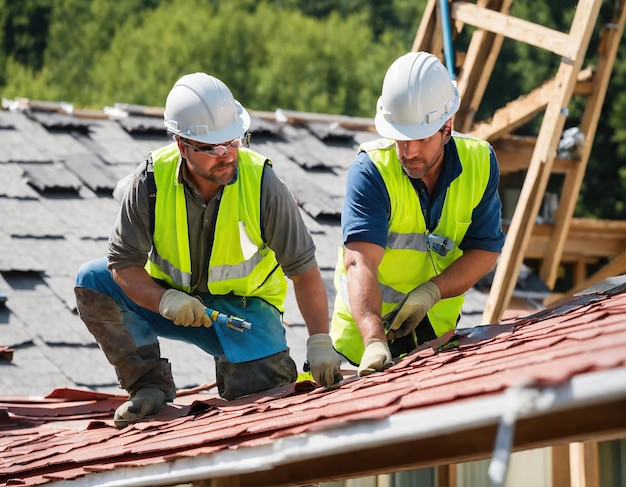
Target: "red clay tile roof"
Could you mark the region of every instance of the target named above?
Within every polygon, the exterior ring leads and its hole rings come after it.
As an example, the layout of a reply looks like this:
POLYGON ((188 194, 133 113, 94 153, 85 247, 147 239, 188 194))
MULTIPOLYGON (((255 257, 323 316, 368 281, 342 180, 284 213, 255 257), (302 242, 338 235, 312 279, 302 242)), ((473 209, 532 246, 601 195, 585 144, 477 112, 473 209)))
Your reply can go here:
MULTIPOLYGON (((566 383, 581 374, 613 370, 626 371, 626 286, 622 285, 609 293, 582 295, 563 305, 525 317, 512 318, 497 324, 452 332, 400 360, 385 372, 361 378, 347 375, 341 384, 328 388, 316 388, 313 383, 303 382, 233 401, 226 401, 212 394, 190 390, 149 420, 119 430, 113 426, 112 413, 125 397, 75 390, 56 390, 44 399, 0 397, 0 485, 37 485, 59 480, 89 479, 88 475, 130 467, 124 474, 125 479, 142 474, 141 467, 179 460, 204 459, 205 464, 219 452, 240 452, 301 435, 328 432, 351 426, 367 427, 369 420, 392 418, 396 415, 501 395, 508 389, 520 386, 547 387, 566 383)), ((626 430, 625 414, 619 427, 626 430)))

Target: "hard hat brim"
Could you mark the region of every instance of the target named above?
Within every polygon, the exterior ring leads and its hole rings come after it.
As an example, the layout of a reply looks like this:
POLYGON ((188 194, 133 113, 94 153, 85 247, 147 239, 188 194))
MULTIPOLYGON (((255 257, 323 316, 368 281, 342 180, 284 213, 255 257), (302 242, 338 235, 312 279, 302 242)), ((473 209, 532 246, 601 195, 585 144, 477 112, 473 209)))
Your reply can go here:
POLYGON ((441 120, 428 125, 406 125, 390 123, 384 118, 382 114, 377 114, 375 117, 375 128, 380 136, 393 140, 399 140, 403 141, 424 139, 429 137, 436 133, 444 124, 447 120, 441 120))
POLYGON ((184 136, 184 138, 206 144, 218 144, 232 140, 242 136, 248 132, 251 122, 250 116, 248 112, 239 102, 235 100, 235 104, 237 108, 238 115, 234 122, 217 131, 213 131, 207 134, 184 136))

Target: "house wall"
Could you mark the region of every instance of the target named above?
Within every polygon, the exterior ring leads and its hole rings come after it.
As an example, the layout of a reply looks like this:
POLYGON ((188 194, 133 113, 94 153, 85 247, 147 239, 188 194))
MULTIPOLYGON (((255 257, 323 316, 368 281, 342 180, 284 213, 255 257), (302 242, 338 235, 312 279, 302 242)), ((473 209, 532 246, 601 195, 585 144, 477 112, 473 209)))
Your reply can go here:
MULTIPOLYGON (((551 457, 549 448, 543 448, 512 453, 511 457, 505 487, 551 487, 551 457)), ((457 469, 457 487, 491 487, 492 485, 489 479, 488 472, 490 460, 486 460, 464 463, 459 465, 457 469)))

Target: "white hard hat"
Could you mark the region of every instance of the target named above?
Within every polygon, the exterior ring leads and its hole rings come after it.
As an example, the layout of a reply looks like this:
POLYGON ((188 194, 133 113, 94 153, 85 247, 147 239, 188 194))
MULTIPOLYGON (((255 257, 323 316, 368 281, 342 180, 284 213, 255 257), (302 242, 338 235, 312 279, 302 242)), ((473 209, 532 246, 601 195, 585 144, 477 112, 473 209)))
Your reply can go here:
POLYGON ((244 135, 250 127, 250 116, 243 106, 234 98, 229 88, 220 80, 207 74, 199 72, 182 76, 174 85, 166 98, 164 117, 164 123, 168 131, 184 138, 208 144, 216 144, 235 139, 244 135))
POLYGON ((383 137, 395 140, 416 140, 429 137, 437 132, 443 125, 458 109, 460 105, 459 93, 447 70, 437 57, 427 52, 411 52, 400 57, 387 69, 382 88, 382 94, 378 100, 375 121, 377 132, 383 137))

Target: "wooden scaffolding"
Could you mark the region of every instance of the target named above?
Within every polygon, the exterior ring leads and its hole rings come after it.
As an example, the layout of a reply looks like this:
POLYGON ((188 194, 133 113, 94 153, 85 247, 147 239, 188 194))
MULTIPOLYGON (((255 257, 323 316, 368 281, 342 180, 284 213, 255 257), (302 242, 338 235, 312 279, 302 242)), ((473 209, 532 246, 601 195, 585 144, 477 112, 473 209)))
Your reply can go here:
POLYGON ((505 246, 499 260, 482 320, 485 324, 498 322, 510 302, 522 263, 526 259, 535 259, 540 262, 540 276, 550 289, 554 289, 560 265, 574 265, 574 286, 564 295, 552 294, 545 304, 553 303, 608 277, 626 272, 626 222, 574 219, 573 215, 585 172, 607 88, 623 31, 626 15, 625 0, 615 0, 611 21, 598 26, 602 0, 580 0, 577 4, 569 33, 564 33, 509 15, 513 0, 479 0, 475 2, 429 0, 416 35, 412 50, 432 52, 442 58, 447 57, 445 27, 450 24, 451 36, 458 35, 466 25, 474 27, 466 52, 454 52, 458 86, 461 96, 461 106, 454 119, 454 129, 487 140, 494 146, 502 174, 523 170, 526 174, 511 222, 505 229, 507 236, 505 246), (553 78, 496 111, 490 120, 477 123, 474 119, 492 73, 505 37, 549 51, 560 57, 560 62, 553 78), (579 128, 584 136, 584 143, 575 160, 557 158, 557 150, 568 114, 568 107, 573 95, 583 96, 585 105, 579 128), (563 173, 564 180, 553 224, 537 223, 549 179, 552 173, 563 173), (595 27, 599 27, 600 38, 595 69, 583 67, 595 27), (515 137, 514 131, 539 115, 543 117, 538 134, 534 137, 515 137), (607 258, 609 262, 592 275, 587 274, 587 263, 607 258))

